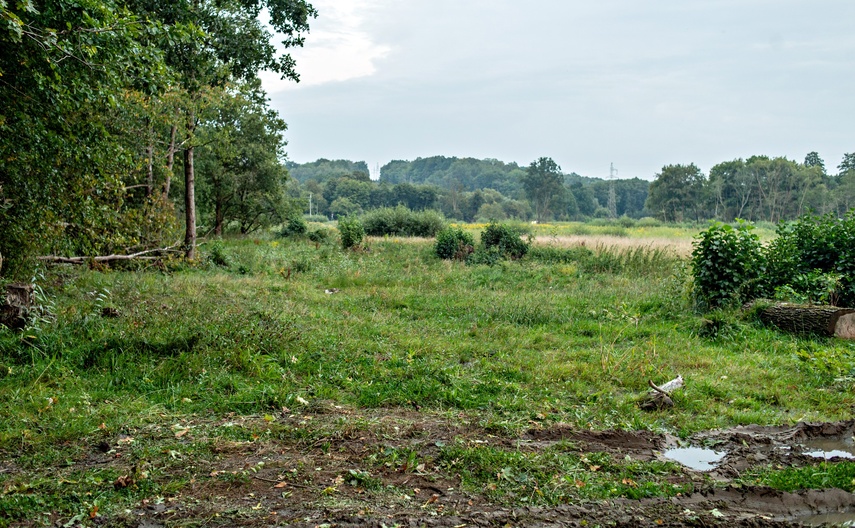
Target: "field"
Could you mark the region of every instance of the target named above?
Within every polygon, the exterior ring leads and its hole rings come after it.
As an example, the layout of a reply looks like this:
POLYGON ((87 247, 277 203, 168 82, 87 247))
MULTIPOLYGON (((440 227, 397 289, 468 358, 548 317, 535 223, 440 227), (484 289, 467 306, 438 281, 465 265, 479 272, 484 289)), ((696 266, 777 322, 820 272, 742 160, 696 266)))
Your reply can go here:
POLYGON ((42 311, 23 333, 0 332, 0 526, 402 526, 791 525, 804 515, 855 508, 855 463, 842 458, 818 459, 807 453, 811 441, 852 442, 855 377, 855 344, 838 340, 792 337, 765 328, 733 311, 699 315, 692 308, 687 260, 694 231, 654 227, 534 225, 535 250, 523 260, 479 267, 436 259, 430 240, 372 239, 359 251, 343 251, 337 244, 281 239, 270 234, 204 244, 199 262, 146 263, 132 270, 52 267, 36 277, 42 311), (691 444, 717 448, 727 455, 715 471, 693 471, 662 456, 668 448, 691 444), (651 381, 659 385, 681 374, 685 380, 670 409, 647 411, 638 407, 651 381))

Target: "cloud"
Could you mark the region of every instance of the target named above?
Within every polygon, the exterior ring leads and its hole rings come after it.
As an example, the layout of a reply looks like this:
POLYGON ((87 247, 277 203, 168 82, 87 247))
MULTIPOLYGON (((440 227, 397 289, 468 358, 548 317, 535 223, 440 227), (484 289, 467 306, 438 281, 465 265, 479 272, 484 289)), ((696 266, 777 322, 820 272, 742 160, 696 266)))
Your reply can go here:
POLYGON ((375 42, 373 37, 365 28, 366 20, 378 6, 377 0, 350 0, 345 2, 334 0, 315 0, 311 3, 319 12, 318 18, 312 22, 304 47, 291 50, 291 55, 295 58, 301 79, 299 84, 279 80, 276 74, 269 72, 262 72, 260 76, 268 93, 274 93, 289 89, 297 89, 331 83, 340 82, 372 75, 377 71, 376 62, 386 56, 391 51, 391 47, 375 42))

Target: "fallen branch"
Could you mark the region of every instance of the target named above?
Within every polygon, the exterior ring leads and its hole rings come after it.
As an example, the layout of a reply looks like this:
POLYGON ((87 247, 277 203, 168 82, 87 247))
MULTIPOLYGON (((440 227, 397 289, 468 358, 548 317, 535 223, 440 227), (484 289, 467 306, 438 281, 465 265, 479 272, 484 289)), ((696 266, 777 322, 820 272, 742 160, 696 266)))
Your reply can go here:
POLYGON ((51 255, 37 257, 37 259, 44 262, 76 264, 84 264, 90 262, 96 262, 100 263, 117 261, 140 260, 158 260, 161 256, 149 256, 154 253, 159 253, 180 252, 176 248, 178 244, 166 248, 152 249, 126 255, 115 254, 103 256, 98 256, 90 257, 86 256, 74 257, 67 257, 51 255))

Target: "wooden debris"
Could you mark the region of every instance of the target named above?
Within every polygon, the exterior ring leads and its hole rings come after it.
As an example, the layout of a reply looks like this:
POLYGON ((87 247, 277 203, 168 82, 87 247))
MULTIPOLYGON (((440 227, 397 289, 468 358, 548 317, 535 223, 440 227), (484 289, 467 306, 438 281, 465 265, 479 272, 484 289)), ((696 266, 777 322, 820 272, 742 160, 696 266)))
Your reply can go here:
POLYGON ((0 305, 0 324, 4 325, 10 328, 18 330, 25 327, 32 307, 34 302, 34 292, 33 285, 29 284, 10 284, 6 286, 6 293, 4 303, 0 305))
MULTIPOLYGON (((759 310, 759 318, 765 324, 774 326, 783 331, 798 334, 811 334, 829 336, 834 336, 846 339, 855 339, 855 309, 830 306, 804 305, 785 303, 774 303, 759 310)), ((754 306, 749 304, 749 309, 754 306)))

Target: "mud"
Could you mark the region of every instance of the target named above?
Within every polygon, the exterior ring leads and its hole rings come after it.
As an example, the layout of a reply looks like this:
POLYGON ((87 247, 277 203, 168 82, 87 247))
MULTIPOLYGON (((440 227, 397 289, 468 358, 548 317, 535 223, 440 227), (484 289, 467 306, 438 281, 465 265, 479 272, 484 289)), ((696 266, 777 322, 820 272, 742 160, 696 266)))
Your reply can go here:
MULTIPOLYGON (((403 526, 452 527, 522 526, 545 527, 729 526, 758 527, 803 526, 850 522, 855 511, 855 495, 839 489, 811 490, 789 493, 762 487, 745 487, 733 481, 748 468, 800 466, 819 463, 811 454, 821 442, 850 447, 855 421, 822 424, 802 423, 787 427, 751 426, 699 433, 686 440, 644 431, 585 431, 562 425, 533 428, 514 438, 464 422, 412 413, 391 413, 381 416, 351 416, 351 422, 340 422, 341 415, 326 411, 293 419, 315 425, 327 423, 329 435, 311 440, 274 440, 247 442, 212 441, 214 456, 211 460, 196 460, 187 486, 175 497, 143 501, 137 507, 115 517, 99 519, 101 525, 146 528, 173 526, 217 526, 382 527, 403 526), (556 445, 572 453, 609 453, 613 460, 665 460, 669 449, 696 446, 726 453, 714 469, 701 472, 687 467, 673 476, 675 484, 690 483, 694 492, 669 498, 621 499, 539 507, 496 503, 485 490, 462 489, 460 476, 430 465, 443 445, 457 444, 486 444, 509 450, 537 450, 556 445), (423 464, 412 467, 404 458, 385 464, 368 458, 387 449, 410 450, 423 464)), ((93 458, 110 456, 94 451, 93 458)))

